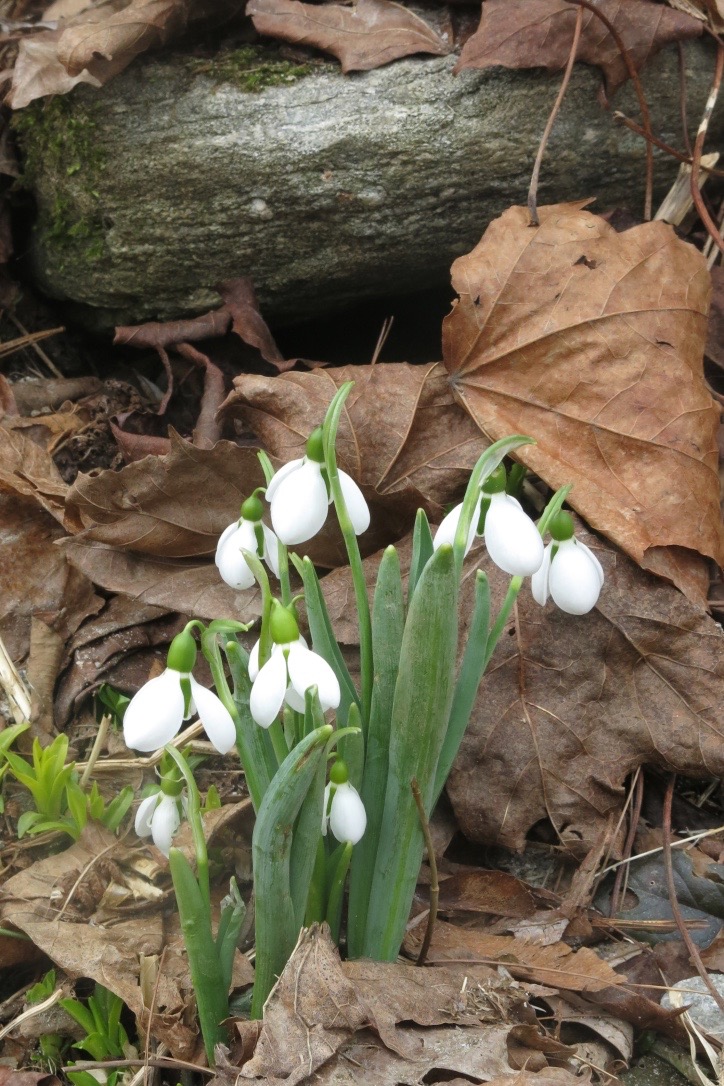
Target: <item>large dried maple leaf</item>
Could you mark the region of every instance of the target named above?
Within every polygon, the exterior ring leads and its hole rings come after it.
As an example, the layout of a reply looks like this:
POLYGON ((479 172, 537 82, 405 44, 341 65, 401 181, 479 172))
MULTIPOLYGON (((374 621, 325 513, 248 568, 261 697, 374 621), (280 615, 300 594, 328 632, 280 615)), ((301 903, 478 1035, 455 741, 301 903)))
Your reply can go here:
MULTIPOLYGON (((485 0, 478 29, 466 42, 456 69, 489 67, 562 69, 567 62, 573 38, 578 6, 566 0, 485 0)), ((667 43, 701 36, 702 22, 690 15, 650 0, 598 0, 597 6, 617 30, 635 67, 639 69, 667 43)), ((577 60, 599 67, 603 72, 609 94, 628 79, 628 70, 614 37, 603 22, 591 10, 584 10, 577 60)))
POLYGON ((407 8, 390 0, 359 0, 351 6, 336 4, 305 4, 295 0, 249 0, 246 11, 251 17, 258 32, 290 42, 314 47, 333 54, 340 60, 343 72, 376 68, 402 57, 417 53, 444 55, 450 52, 450 45, 424 20, 407 8))
POLYGON ((515 432, 531 435, 538 444, 521 448, 516 455, 554 488, 573 483, 570 502, 596 530, 609 537, 641 564, 672 580, 701 604, 706 571, 699 554, 721 561, 724 555, 719 508, 717 433, 719 411, 704 384, 702 362, 707 326, 709 276, 702 255, 661 222, 646 223, 621 234, 578 204, 548 206, 540 210, 541 227, 531 229, 526 208, 513 207, 492 223, 476 248, 452 264, 453 285, 461 296, 443 325, 443 349, 454 392, 491 441, 515 432))

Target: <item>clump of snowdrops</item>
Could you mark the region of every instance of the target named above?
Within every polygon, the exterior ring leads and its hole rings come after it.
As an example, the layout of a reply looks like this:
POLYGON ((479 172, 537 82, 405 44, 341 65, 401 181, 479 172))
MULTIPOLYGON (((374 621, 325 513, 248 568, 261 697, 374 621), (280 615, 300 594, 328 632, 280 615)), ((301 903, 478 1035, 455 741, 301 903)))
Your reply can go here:
MULTIPOLYGON (((575 537, 572 518, 561 509, 569 487, 555 493, 536 526, 506 489, 505 457, 531 439, 515 435, 489 447, 474 466, 463 502, 448 514, 433 537, 425 512, 418 510, 406 589, 395 547, 384 550, 372 599, 368 595, 357 538, 370 524, 368 507, 358 485, 337 466, 335 447, 338 424, 352 382, 338 389, 322 425, 308 437, 305 455, 274 472, 266 456, 259 454, 268 484, 251 494, 219 540, 215 560, 223 580, 240 591, 258 583, 263 601, 260 635, 248 656, 238 637, 250 627, 235 620, 193 621, 172 641, 165 673, 149 681, 133 698, 123 718, 126 744, 145 752, 168 744, 195 712, 221 754, 237 746, 256 813, 253 846, 256 952, 252 1015, 258 1017, 304 926, 326 919, 336 940, 344 931, 348 956, 394 961, 401 947, 423 855, 424 837, 413 781, 428 819, 443 788, 472 712, 478 687, 525 578, 531 576, 533 596, 542 605, 550 595, 562 610, 581 615, 595 606, 604 578, 595 555, 575 537), (361 682, 354 684, 335 636, 312 561, 287 550, 311 539, 323 526, 333 506, 348 553, 359 632, 361 682), (464 559, 477 535, 483 535, 490 558, 512 578, 499 613, 492 618, 487 575, 478 569, 469 634, 458 666, 458 599, 464 559), (195 680, 196 631, 213 676, 216 694, 195 680), (303 597, 311 646, 300 631, 296 605, 303 597), (290 562, 302 581, 299 595, 291 593, 290 562), (264 522, 265 500, 269 506, 271 528, 264 522), (267 569, 280 587, 273 594, 267 569)), ((168 853, 209 1060, 227 1014, 231 965, 244 907, 233 884, 215 935, 212 931, 208 868, 198 793, 190 765, 179 751, 166 745, 165 768, 154 791, 140 805, 135 827, 168 853), (183 815, 191 822, 196 853, 196 872, 171 841, 183 815)))

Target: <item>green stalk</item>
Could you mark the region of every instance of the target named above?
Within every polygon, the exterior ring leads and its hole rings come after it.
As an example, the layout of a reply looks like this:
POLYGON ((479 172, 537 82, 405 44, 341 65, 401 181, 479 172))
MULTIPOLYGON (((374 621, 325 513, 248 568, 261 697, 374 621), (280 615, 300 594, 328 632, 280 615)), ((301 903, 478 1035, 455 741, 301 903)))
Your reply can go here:
POLYGON ((360 793, 367 815, 367 829, 355 848, 351 867, 347 940, 350 957, 358 957, 362 955, 370 895, 382 823, 389 764, 390 727, 395 687, 397 681, 404 627, 404 600, 399 558, 395 547, 387 547, 379 567, 373 603, 372 626, 374 658, 376 662, 370 719, 366 743, 364 771, 360 793))
MULTIPOLYGON (((305 797, 295 823, 290 861, 290 891, 298 930, 304 923, 317 851, 322 829, 323 802, 326 780, 326 758, 321 758, 314 778, 305 797)), ((305 700, 311 711, 309 715, 315 722, 315 727, 310 730, 310 734, 325 724, 316 688, 306 691, 305 700)))
POLYGON ((180 771, 185 781, 187 788, 187 820, 191 828, 195 855, 199 890, 208 905, 209 921, 210 925, 210 891, 208 857, 201 812, 200 796, 192 771, 182 753, 171 745, 166 745, 164 751, 173 759, 180 771))
POLYGON ((408 580, 408 605, 414 593, 415 588, 423 570, 433 553, 433 539, 427 517, 423 509, 418 509, 413 530, 412 555, 408 580))
POLYGON ((353 852, 353 845, 349 841, 343 846, 341 854, 334 870, 329 891, 326 915, 326 919, 329 926, 332 938, 337 945, 339 940, 345 884, 353 852))
POLYGON ((487 666, 503 631, 508 621, 511 612, 523 583, 523 578, 519 576, 513 576, 499 612, 489 634, 485 652, 483 672, 487 666))
POLYGON ((286 740, 282 723, 277 718, 270 726, 267 730, 274 752, 278 766, 281 766, 289 754, 289 749, 286 740))
POLYGON ((251 799, 256 813, 278 765, 269 736, 253 719, 249 710, 249 700, 251 685, 248 673, 248 655, 237 641, 229 641, 223 646, 234 685, 233 696, 236 712, 232 714, 236 727, 236 744, 251 799))
POLYGON ((456 684, 445 736, 436 771, 433 798, 433 809, 444 786, 468 724, 478 690, 486 665, 486 651, 490 613, 490 593, 487 575, 479 569, 476 574, 474 607, 462 663, 456 684))
POLYGON ((291 894, 290 877, 290 862, 293 838, 292 830, 308 791, 316 776, 320 761, 325 758, 326 746, 333 733, 331 725, 325 725, 305 737, 286 758, 267 790, 254 827, 252 845, 255 882, 256 948, 256 972, 251 1011, 252 1017, 260 1018, 268 995, 294 949, 299 931, 291 894))
POLYGON ((401 646, 399 672, 395 688, 390 727, 389 764, 381 831, 372 885, 363 951, 365 956, 380 960, 394 960, 399 952, 419 872, 424 844, 417 808, 411 788, 411 780, 416 777, 428 815, 432 804, 436 768, 444 737, 441 721, 448 721, 454 688, 458 623, 457 614, 458 575, 452 546, 442 545, 427 563, 410 603, 401 646))
POLYGON ((360 660, 362 697, 361 711, 363 732, 365 736, 369 719, 371 704, 373 677, 372 635, 369 602, 359 546, 347 509, 340 482, 336 456, 336 438, 342 410, 345 402, 353 386, 353 382, 346 382, 339 389, 330 403, 323 426, 323 436, 325 463, 330 489, 347 552, 353 583, 360 631, 360 660))

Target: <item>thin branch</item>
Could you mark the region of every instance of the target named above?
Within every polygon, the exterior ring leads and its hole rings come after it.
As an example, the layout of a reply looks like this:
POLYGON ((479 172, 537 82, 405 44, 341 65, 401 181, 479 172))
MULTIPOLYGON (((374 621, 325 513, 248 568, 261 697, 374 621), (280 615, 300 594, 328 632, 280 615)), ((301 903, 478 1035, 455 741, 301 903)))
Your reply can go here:
MULTIPOLYGON (((648 140, 654 145, 680 162, 688 165, 692 164, 692 157, 681 152, 653 134, 648 134, 635 122, 620 111, 614 111, 613 116, 614 123, 621 124, 636 134, 648 140)), ((724 170, 709 166, 701 165, 701 169, 710 175, 718 177, 724 177, 724 170)))
MULTIPOLYGON (((638 766, 634 789, 634 800, 626 839, 623 852, 623 858, 629 858, 632 853, 643 801, 643 775, 638 766)), ((621 865, 617 870, 610 900, 609 916, 613 918, 618 910, 623 883, 624 874, 628 872, 628 865, 621 865)))
POLYGON ((724 241, 720 235, 718 227, 712 218, 707 208, 699 188, 698 179, 701 158, 711 116, 717 100, 724 70, 724 48, 721 43, 717 41, 717 51, 715 71, 710 92, 696 137, 692 159, 691 190, 693 201, 699 215, 710 236, 720 250, 724 253, 724 241))
POLYGON ((682 939, 701 978, 720 1009, 724 1014, 724 999, 713 983, 702 961, 699 951, 690 934, 679 907, 674 879, 671 845, 671 826, 672 804, 676 773, 670 773, 664 800, 662 833, 663 837, 663 856, 667 885, 672 912, 682 939))
POLYGON ((562 103, 566 93, 576 58, 581 34, 584 8, 579 4, 572 42, 564 75, 557 97, 550 114, 542 136, 536 157, 532 173, 527 202, 530 218, 530 225, 539 227, 539 219, 537 209, 537 193, 540 169, 547 144, 562 103))
POLYGON ((569 3, 578 3, 593 13, 604 24, 614 40, 619 51, 635 90, 641 112, 642 122, 644 130, 647 135, 646 152, 646 188, 644 214, 644 219, 648 221, 652 215, 653 173, 653 153, 649 137, 652 135, 650 112, 636 68, 621 36, 613 24, 591 0, 565 0, 569 3))
POLYGON ((439 892, 439 884, 437 867, 433 842, 417 779, 413 778, 411 782, 411 788, 417 809, 428 855, 428 861, 430 868, 430 899, 426 930, 416 963, 417 966, 423 966, 425 962, 431 943, 438 910, 439 892))

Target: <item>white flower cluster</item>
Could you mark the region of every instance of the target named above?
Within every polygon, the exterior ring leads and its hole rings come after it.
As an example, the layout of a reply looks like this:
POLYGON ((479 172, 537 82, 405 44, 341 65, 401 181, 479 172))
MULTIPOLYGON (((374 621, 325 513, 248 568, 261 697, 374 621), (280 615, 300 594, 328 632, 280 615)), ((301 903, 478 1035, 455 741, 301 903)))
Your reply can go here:
MULTIPOLYGON (((550 524, 552 540, 545 548, 539 531, 515 498, 505 492, 505 469, 500 467, 486 481, 477 503, 466 542, 465 555, 469 552, 477 534, 482 534, 490 558, 503 571, 513 576, 530 577, 533 597, 540 605, 545 605, 549 595, 561 610, 574 615, 583 615, 595 607, 605 578, 600 563, 588 546, 575 538, 573 520, 568 513, 559 513, 550 524)), ((444 543, 453 544, 463 508, 462 503, 448 513, 438 528, 433 544, 436 549, 444 543)))

